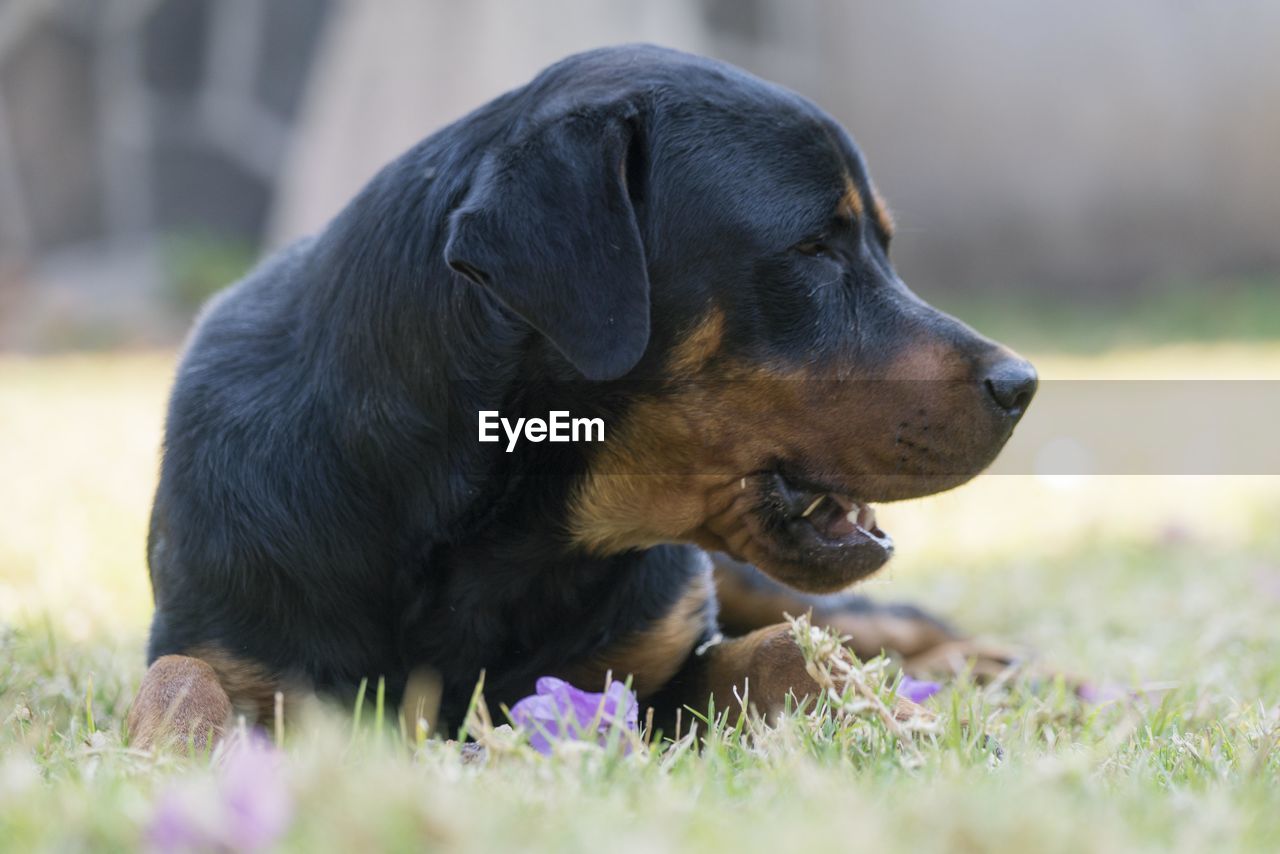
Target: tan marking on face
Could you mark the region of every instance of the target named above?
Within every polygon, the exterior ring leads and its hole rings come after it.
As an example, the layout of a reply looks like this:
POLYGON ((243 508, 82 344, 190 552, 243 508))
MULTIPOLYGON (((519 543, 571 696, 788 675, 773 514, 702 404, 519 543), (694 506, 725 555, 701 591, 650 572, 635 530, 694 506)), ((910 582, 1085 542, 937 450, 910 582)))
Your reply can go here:
POLYGON ((841 198, 837 210, 837 215, 853 220, 864 218, 865 212, 862 198, 851 178, 845 177, 845 192, 841 198))
POLYGON ((675 349, 668 361, 668 374, 673 377, 683 377, 695 375, 712 359, 719 350, 723 342, 725 318, 723 311, 718 307, 713 307, 706 316, 684 339, 675 349))
POLYGON ((569 682, 588 690, 596 690, 603 684, 607 673, 611 673, 613 679, 624 680, 629 674, 632 678, 632 689, 642 698, 651 695, 664 686, 677 672, 691 653, 707 627, 705 614, 713 592, 709 561, 704 572, 696 576, 668 613, 648 627, 626 638, 583 663, 570 668, 564 675, 569 682))
POLYGON ((638 400, 595 459, 572 504, 570 529, 576 541, 597 553, 652 546, 665 542, 682 541, 743 554, 705 528, 709 519, 731 520, 745 515, 755 494, 745 487, 744 478, 760 469, 772 456, 809 445, 816 435, 809 429, 822 402, 811 398, 814 390, 806 371, 771 368, 718 358, 695 377, 687 377, 673 390, 658 390, 638 400))
POLYGON ((601 554, 629 548, 647 547, 670 541, 692 541, 694 532, 713 511, 711 496, 731 479, 734 485, 749 470, 738 467, 746 459, 742 453, 754 439, 733 416, 762 401, 751 399, 750 383, 731 379, 737 371, 727 363, 699 375, 672 392, 657 390, 633 403, 632 409, 597 456, 575 498, 569 527, 576 541, 601 554))
MULTIPOLYGON (((760 501, 778 462, 794 463, 837 484, 850 496, 870 502, 909 498, 957 485, 977 473, 962 471, 969 461, 990 462, 984 455, 993 448, 979 389, 967 378, 968 362, 945 345, 923 341, 903 346, 901 353, 871 375, 844 364, 785 367, 752 363, 721 352, 692 374, 639 396, 592 461, 571 502, 569 529, 574 541, 596 555, 672 542, 690 542, 758 565, 780 581, 809 590, 819 589, 804 583, 812 573, 800 566, 770 568, 771 536, 761 523, 760 501), (922 436, 912 432, 927 422, 931 431, 922 436)), ((700 360, 681 357, 686 367, 700 360)), ((832 574, 823 584, 841 581, 832 574)))
POLYGON ((885 201, 878 191, 873 186, 872 191, 872 201, 873 216, 878 225, 887 237, 892 237, 894 232, 895 224, 891 213, 885 201))

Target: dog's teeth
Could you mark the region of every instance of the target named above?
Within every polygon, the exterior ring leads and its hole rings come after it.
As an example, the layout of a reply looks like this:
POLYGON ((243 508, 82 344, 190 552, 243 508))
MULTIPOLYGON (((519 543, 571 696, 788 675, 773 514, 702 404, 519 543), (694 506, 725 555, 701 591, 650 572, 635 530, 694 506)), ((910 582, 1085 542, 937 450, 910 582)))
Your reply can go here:
POLYGON ((801 515, 801 518, 806 518, 811 515, 818 506, 822 503, 826 496, 819 496, 813 500, 813 502, 805 509, 801 515))
POLYGON ((847 520, 862 529, 869 532, 875 527, 876 520, 874 509, 868 505, 859 505, 855 503, 853 507, 846 516, 847 520))

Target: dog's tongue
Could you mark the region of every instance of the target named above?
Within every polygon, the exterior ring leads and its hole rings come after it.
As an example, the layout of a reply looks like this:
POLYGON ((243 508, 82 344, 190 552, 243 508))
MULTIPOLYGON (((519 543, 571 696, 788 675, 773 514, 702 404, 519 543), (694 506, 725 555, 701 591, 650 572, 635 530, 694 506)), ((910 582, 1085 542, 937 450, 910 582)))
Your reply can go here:
POLYGON ((840 516, 833 520, 825 529, 825 536, 831 539, 842 539, 852 534, 857 530, 857 526, 845 516, 840 516))
POLYGON ((860 528, 868 532, 875 527, 875 514, 871 508, 840 497, 828 494, 815 501, 806 514, 812 523, 827 539, 844 539, 860 528))

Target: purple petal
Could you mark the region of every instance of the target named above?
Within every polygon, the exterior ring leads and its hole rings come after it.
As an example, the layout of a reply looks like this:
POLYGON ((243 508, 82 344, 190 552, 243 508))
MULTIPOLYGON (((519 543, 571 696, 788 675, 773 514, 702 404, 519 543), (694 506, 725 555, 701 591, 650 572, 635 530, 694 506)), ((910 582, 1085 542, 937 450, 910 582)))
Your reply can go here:
POLYGON ((293 805, 284 777, 281 753, 262 736, 255 734, 236 743, 224 758, 221 777, 221 788, 226 818, 226 838, 236 850, 253 850, 269 846, 286 831, 291 821, 293 805))
POLYGON ((554 697, 544 695, 531 695, 520 700, 509 710, 513 725, 528 732, 530 745, 540 753, 547 754, 551 752, 550 739, 558 739, 560 735, 560 717, 554 697))
POLYGON ((925 680, 918 680, 904 674, 897 688, 897 696, 902 697, 917 703, 922 703, 942 689, 941 683, 925 680))
POLYGON ((1259 567, 1253 575, 1259 591, 1271 599, 1280 600, 1280 571, 1271 566, 1259 567))
POLYGON ((639 706, 636 696, 621 682, 613 681, 605 692, 604 717, 602 724, 605 732, 609 729, 611 724, 616 721, 620 723, 623 729, 634 732, 638 731, 638 714, 639 706))
POLYGON ((1096 685, 1089 683, 1083 683, 1076 689, 1077 696, 1088 703, 1097 704, 1121 700, 1129 697, 1129 691, 1122 687, 1114 684, 1106 684, 1096 685))
POLYGON ((264 737, 257 733, 246 736, 234 736, 227 743, 213 781, 202 778, 179 780, 159 798, 146 833, 149 849, 161 852, 219 849, 238 851, 252 851, 270 847, 288 829, 293 813, 292 800, 284 778, 281 753, 264 737))
POLYGON ((214 848, 219 844, 217 804, 206 803, 209 799, 192 785, 191 781, 179 781, 176 785, 163 793, 159 799, 145 834, 148 850, 165 853, 214 848))
POLYGON ((603 694, 584 691, 554 676, 537 679, 536 694, 522 699, 511 708, 510 715, 514 725, 528 732, 530 745, 541 753, 550 754, 553 742, 585 736, 594 731, 598 741, 603 744, 612 726, 618 726, 634 732, 638 727, 638 703, 633 693, 621 682, 613 681, 603 694))

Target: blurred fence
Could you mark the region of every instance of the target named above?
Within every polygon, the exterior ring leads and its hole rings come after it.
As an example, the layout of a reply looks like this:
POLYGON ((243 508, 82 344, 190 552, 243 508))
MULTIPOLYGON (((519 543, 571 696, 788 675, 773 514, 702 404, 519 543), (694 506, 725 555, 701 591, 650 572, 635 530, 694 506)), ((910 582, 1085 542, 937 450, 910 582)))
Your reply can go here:
POLYGON ((5 0, 0 3, 0 346, 81 337, 84 324, 115 325, 122 340, 172 336, 193 302, 260 249, 320 227, 381 164, 421 137, 571 51, 622 41, 648 40, 725 58, 810 95, 842 120, 860 142, 901 224, 895 253, 904 276, 924 291, 1038 289, 1102 299, 1159 283, 1276 272, 1280 261, 1280 6, 1258 0, 1222 5, 1155 0, 958 4, 817 0, 539 0, 378 0, 5 0))

